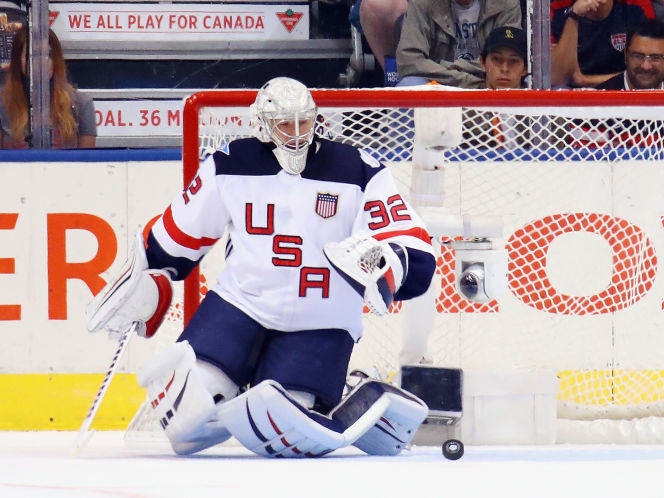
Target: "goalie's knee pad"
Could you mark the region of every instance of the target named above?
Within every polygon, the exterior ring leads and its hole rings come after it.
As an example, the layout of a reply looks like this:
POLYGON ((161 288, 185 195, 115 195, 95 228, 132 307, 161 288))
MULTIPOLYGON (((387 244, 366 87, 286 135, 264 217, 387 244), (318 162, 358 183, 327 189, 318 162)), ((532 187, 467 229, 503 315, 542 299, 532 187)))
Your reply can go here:
POLYGON ((148 398, 176 454, 190 454, 224 441, 231 435, 215 416, 217 408, 215 401, 232 397, 237 390, 237 386, 215 367, 197 361, 193 350, 186 340, 170 345, 141 369, 137 375, 138 383, 147 389, 148 398))
POLYGON ((417 397, 399 388, 383 382, 374 380, 360 382, 349 394, 329 415, 336 420, 349 427, 372 406, 387 398, 386 408, 378 421, 367 431, 352 444, 370 455, 396 455, 409 445, 417 430, 427 416, 428 410, 427 405, 417 397))
POLYGON ((321 456, 347 444, 344 432, 345 426, 326 417, 306 409, 277 382, 266 380, 255 386, 236 398, 220 406, 218 412, 219 417, 234 437, 248 449, 257 454, 268 457, 312 457, 321 456))
POLYGON ((207 390, 212 396, 215 403, 217 404, 223 401, 227 401, 237 396, 239 392, 239 388, 237 384, 230 379, 222 370, 208 362, 196 359, 196 367, 200 377, 207 390))

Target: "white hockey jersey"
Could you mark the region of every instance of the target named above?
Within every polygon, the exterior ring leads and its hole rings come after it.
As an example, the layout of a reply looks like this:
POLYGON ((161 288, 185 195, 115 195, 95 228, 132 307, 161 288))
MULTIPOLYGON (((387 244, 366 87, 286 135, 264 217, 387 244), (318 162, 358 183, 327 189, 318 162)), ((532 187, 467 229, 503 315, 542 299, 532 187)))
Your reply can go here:
POLYGON ((429 236, 421 219, 399 193, 389 170, 365 152, 343 144, 318 139, 311 145, 305 170, 299 175, 288 174, 279 165, 273 154, 273 146, 252 138, 232 141, 224 151, 218 151, 204 161, 192 183, 173 201, 153 227, 148 246, 148 259, 152 268, 169 268, 175 279, 182 279, 228 230, 229 242, 225 266, 212 290, 267 328, 283 331, 334 328, 347 330, 356 341, 361 336, 363 299, 331 266, 323 252, 323 245, 331 241, 340 241, 361 231, 369 232, 378 240, 396 242, 407 248, 409 256, 409 270, 405 281, 394 299, 408 299, 426 292, 435 270, 435 261, 429 236))

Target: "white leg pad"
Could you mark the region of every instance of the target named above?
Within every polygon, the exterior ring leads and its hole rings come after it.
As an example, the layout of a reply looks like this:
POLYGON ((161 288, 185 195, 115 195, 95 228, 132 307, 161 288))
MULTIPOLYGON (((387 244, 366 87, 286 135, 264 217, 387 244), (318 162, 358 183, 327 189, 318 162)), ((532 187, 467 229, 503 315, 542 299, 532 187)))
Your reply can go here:
POLYGON ((219 368, 205 361, 196 359, 196 368, 201 379, 207 390, 213 397, 217 404, 222 400, 227 401, 237 396, 239 391, 238 386, 219 368))
POLYGON ((176 441, 171 441, 171 445, 175 453, 179 455, 187 455, 195 453, 218 444, 222 443, 231 438, 231 434, 228 430, 223 422, 215 419, 211 419, 198 426, 198 428, 190 433, 186 440, 176 441))
POLYGON ((215 415, 217 409, 212 395, 206 387, 196 363, 195 353, 187 341, 183 341, 171 345, 150 361, 138 372, 137 377, 139 384, 147 389, 148 400, 155 411, 166 434, 175 452, 179 454, 189 454, 224 441, 230 437, 230 433, 219 422, 215 415))
POLYGON ((367 412, 367 407, 377 406, 381 403, 385 403, 385 408, 382 415, 372 427, 353 442, 354 446, 371 455, 396 455, 409 445, 417 430, 425 419, 428 413, 427 405, 420 399, 404 390, 383 382, 372 380, 361 382, 329 415, 344 425, 351 426, 356 420, 367 412))
POLYGON ((292 397, 303 407, 307 409, 312 409, 315 403, 315 396, 312 394, 307 392, 289 389, 287 390, 288 394, 292 397))
POLYGON ((344 434, 345 426, 326 417, 306 409, 277 382, 266 380, 232 400, 219 406, 218 415, 233 436, 248 449, 257 454, 268 457, 313 457, 323 455, 348 444, 344 434))

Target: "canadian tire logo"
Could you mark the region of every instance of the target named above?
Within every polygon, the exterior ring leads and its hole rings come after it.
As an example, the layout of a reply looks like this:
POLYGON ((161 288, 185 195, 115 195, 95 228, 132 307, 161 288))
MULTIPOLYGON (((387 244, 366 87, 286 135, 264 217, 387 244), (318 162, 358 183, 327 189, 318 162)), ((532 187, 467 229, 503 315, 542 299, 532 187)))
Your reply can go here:
POLYGON ((49 14, 49 27, 53 25, 59 14, 59 11, 50 11, 49 14))
POLYGON ((278 12, 277 16, 289 33, 292 32, 295 27, 303 16, 303 13, 299 12, 295 12, 291 9, 289 9, 285 12, 278 12))

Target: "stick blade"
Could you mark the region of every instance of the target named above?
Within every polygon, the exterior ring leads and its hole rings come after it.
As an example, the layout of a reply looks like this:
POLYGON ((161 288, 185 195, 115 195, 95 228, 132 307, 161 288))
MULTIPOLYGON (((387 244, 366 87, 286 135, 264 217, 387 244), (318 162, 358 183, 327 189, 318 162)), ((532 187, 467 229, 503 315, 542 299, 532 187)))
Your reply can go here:
POLYGON ((79 456, 83 449, 89 442, 93 436, 96 430, 92 429, 90 430, 79 430, 74 441, 74 449, 73 447, 74 455, 79 456))

